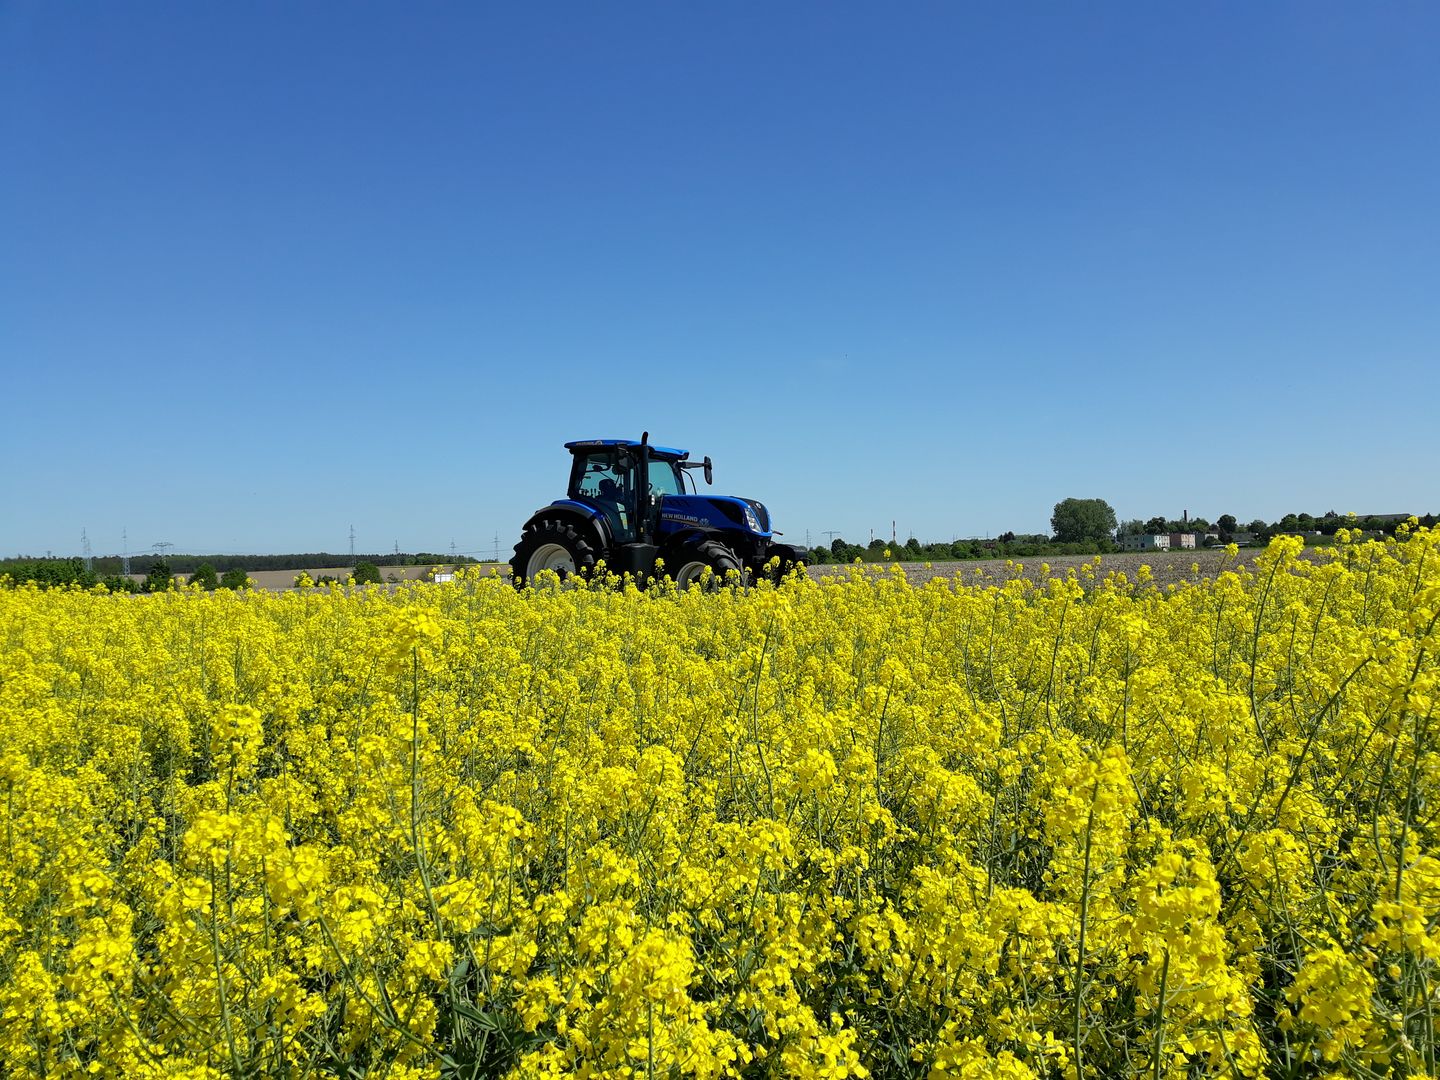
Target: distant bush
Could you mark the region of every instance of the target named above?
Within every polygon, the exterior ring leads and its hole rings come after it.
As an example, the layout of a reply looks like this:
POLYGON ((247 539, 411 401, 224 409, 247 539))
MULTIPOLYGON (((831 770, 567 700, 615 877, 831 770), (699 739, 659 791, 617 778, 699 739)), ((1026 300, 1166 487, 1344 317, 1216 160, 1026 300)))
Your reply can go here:
POLYGON ((218 587, 235 590, 242 590, 248 587, 249 579, 245 568, 235 567, 226 571, 220 578, 218 587))
POLYGON ((30 583, 45 588, 68 586, 91 587, 97 583, 96 575, 86 569, 83 558, 75 557, 62 559, 43 559, 20 561, 0 565, 0 578, 8 578, 11 585, 30 583))
POLYGON ((207 591, 213 591, 218 587, 219 583, 216 571, 209 563, 202 563, 196 568, 191 577, 189 583, 193 585, 199 585, 207 591))
POLYGON ((359 584, 381 584, 382 580, 379 569, 375 563, 367 561, 363 561, 356 564, 353 573, 354 583, 359 584))
POLYGON ((141 587, 142 591, 149 593, 166 591, 172 587, 174 578, 169 563, 162 560, 153 563, 141 587))

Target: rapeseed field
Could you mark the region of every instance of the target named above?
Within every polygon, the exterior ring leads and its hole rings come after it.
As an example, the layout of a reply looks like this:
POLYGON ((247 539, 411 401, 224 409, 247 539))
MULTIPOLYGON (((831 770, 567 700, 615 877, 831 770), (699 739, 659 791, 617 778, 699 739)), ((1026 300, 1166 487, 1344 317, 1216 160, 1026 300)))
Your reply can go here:
POLYGON ((148 597, 0 588, 0 1075, 23 1077, 827 1077, 1436 1076, 1440 891, 1436 694, 1440 534, 1414 527, 1383 543, 1348 537, 1314 562, 1289 538, 1209 581, 1163 589, 1087 567, 1069 577, 960 585, 853 568, 719 592, 547 585, 522 592, 483 576, 398 590, 321 588, 278 594, 178 591, 148 597))

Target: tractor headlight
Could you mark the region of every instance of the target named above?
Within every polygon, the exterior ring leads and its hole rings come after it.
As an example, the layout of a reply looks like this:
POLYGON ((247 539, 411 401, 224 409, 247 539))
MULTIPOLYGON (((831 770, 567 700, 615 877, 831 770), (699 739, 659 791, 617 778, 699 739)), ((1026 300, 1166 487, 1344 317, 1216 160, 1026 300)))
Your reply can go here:
POLYGON ((750 506, 746 505, 743 508, 744 521, 748 529, 754 532, 758 532, 762 531, 758 518, 753 510, 750 506))

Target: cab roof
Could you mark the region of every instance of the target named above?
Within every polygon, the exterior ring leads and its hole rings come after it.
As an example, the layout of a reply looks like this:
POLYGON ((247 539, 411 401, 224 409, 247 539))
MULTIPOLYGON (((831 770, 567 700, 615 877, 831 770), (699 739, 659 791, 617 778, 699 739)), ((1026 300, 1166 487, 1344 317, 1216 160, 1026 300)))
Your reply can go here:
MULTIPOLYGON (((638 440, 608 438, 571 441, 563 445, 574 454, 582 453, 594 449, 608 447, 622 447, 638 450, 641 444, 638 440)), ((655 457, 680 460, 688 457, 690 451, 650 444, 651 455, 655 457)))

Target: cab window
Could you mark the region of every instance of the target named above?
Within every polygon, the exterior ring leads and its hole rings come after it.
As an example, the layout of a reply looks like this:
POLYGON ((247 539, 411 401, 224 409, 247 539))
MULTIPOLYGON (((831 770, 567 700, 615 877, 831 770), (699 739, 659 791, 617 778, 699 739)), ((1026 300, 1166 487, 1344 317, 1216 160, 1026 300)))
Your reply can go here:
POLYGON ((628 475, 620 466, 618 453, 612 451, 598 451, 583 456, 577 488, 578 494, 608 501, 624 501, 628 496, 628 475))

